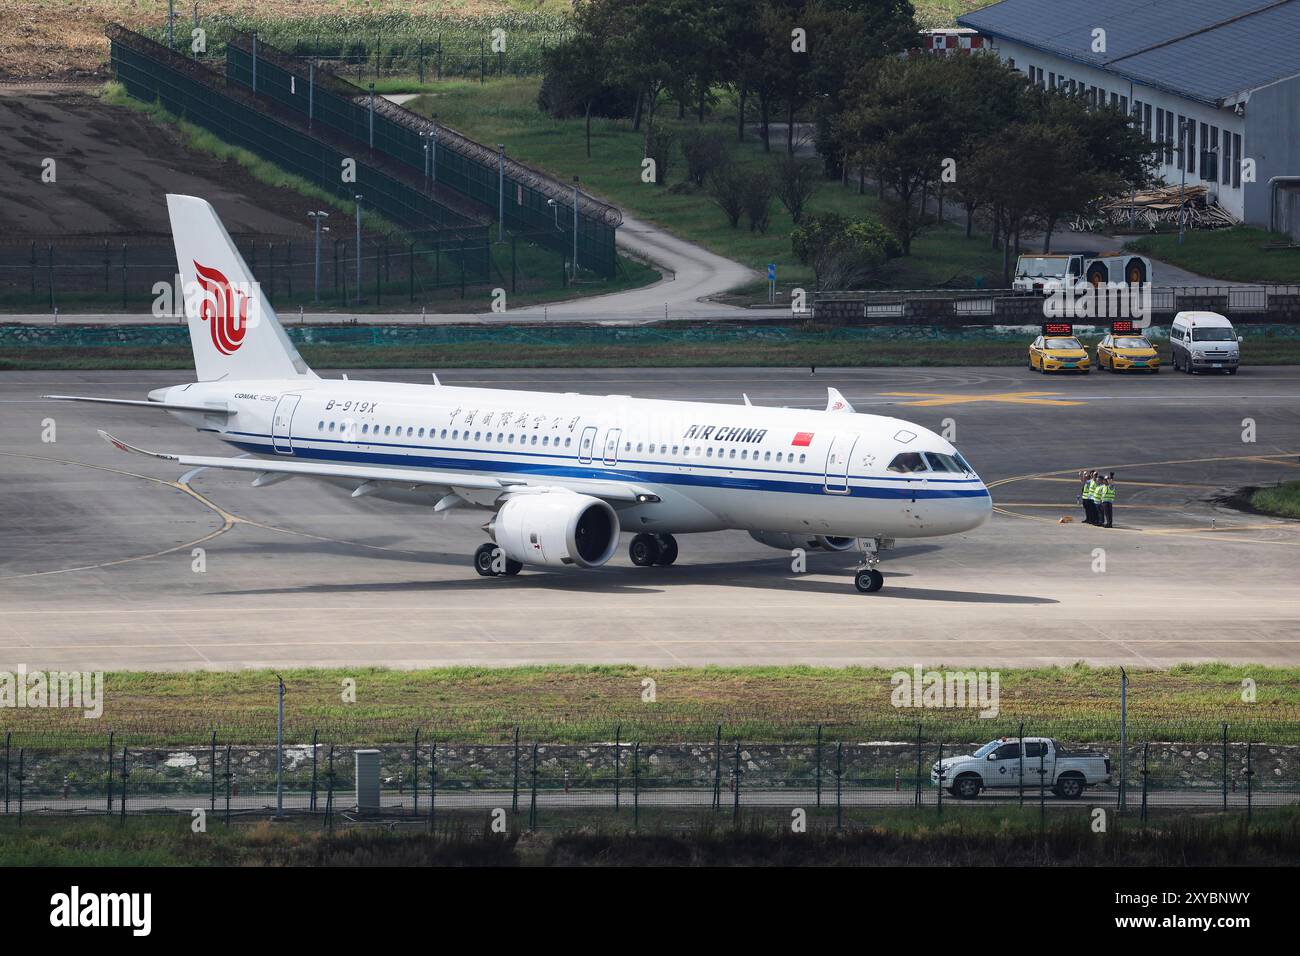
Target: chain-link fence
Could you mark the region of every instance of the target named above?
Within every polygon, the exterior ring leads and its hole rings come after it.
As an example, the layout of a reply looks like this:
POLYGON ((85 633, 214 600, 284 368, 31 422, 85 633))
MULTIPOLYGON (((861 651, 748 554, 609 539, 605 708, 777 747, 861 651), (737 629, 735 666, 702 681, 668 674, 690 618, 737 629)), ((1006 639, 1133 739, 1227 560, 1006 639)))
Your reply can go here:
MULTIPOLYGON (((309 237, 237 234, 231 236, 273 306, 282 311, 299 307, 364 305, 373 309, 411 307, 429 301, 464 298, 486 289, 501 288, 513 294, 564 288, 569 282, 566 257, 535 237, 511 233, 503 244, 493 241, 484 229, 468 234, 462 229, 411 230, 388 235, 363 232, 359 287, 355 237, 345 218, 339 234, 321 237, 318 287, 315 239, 309 237)), ((0 239, 0 308, 48 313, 93 308, 150 311, 160 294, 157 283, 173 284, 177 265, 170 235, 124 239, 82 236, 0 239)))
POLYGON ((1300 735, 1254 740, 1261 727, 1221 725, 1217 737, 1183 738, 1177 726, 1148 726, 1143 740, 1130 733, 1126 748, 1104 741, 1053 739, 1051 747, 1019 746, 1023 725, 1007 724, 989 755, 976 750, 985 740, 953 741, 919 724, 910 740, 880 737, 869 728, 800 728, 798 743, 744 740, 719 724, 711 735, 692 741, 626 738, 622 726, 611 727, 607 739, 578 744, 530 740, 516 728, 500 742, 458 742, 457 734, 412 728, 405 741, 363 746, 328 741, 320 732, 288 737, 286 745, 231 743, 220 730, 190 744, 147 744, 138 736, 109 733, 93 744, 84 737, 6 732, 2 746, 5 814, 131 814, 204 810, 220 815, 365 813, 401 817, 505 811, 527 817, 529 827, 564 825, 611 814, 720 813, 814 811, 842 816, 873 807, 939 814, 973 806, 1030 807, 1045 813, 1071 807, 1105 807, 1141 815, 1172 809, 1245 812, 1300 803, 1300 735), (960 775, 983 772, 981 787, 971 794, 938 775, 955 767, 960 775), (357 779, 361 755, 377 763, 372 775, 357 779), (1084 773, 1085 790, 1075 796, 1065 781, 1084 773))
POLYGON ((226 46, 226 81, 307 120, 311 127, 328 129, 350 143, 398 163, 432 190, 449 190, 473 203, 480 212, 500 221, 507 229, 532 235, 563 253, 576 254, 580 267, 607 278, 616 274, 615 230, 623 219, 618 209, 582 193, 579 189, 467 137, 452 128, 433 122, 308 62, 296 59, 248 34, 232 32, 226 46))

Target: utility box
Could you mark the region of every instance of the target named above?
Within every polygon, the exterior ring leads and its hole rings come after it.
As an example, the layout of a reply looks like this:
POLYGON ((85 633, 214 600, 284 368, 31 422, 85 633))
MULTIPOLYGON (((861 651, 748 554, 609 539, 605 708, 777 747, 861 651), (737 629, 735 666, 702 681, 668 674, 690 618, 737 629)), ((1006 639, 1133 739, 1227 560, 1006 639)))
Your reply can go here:
POLYGON ((378 815, 380 811, 380 751, 376 749, 363 749, 355 751, 356 808, 359 815, 378 815))

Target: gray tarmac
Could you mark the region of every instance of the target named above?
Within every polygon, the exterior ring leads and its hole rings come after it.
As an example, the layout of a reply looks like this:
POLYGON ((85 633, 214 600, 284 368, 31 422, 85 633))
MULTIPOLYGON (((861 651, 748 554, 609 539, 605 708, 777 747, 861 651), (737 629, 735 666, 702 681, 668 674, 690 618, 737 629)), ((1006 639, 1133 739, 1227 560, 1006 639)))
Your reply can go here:
MULTIPOLYGON (((835 385, 863 412, 888 413, 940 431, 950 418, 958 446, 993 489, 997 512, 984 528, 952 538, 907 542, 885 556, 886 590, 861 596, 852 587, 853 555, 810 555, 808 573, 795 574, 789 556, 736 533, 682 536, 680 561, 671 568, 636 569, 623 553, 593 572, 529 570, 512 579, 480 579, 469 565, 483 517, 454 511, 446 518, 297 480, 255 490, 244 476, 206 472, 179 486, 180 468, 114 450, 95 435, 100 427, 134 443, 164 451, 221 454, 225 447, 158 413, 40 401, 47 391, 141 398, 151 387, 190 379, 186 372, 0 372, 0 669, 177 669, 315 666, 393 666, 631 663, 660 666, 774 664, 1002 667, 1073 663, 1162 668, 1193 660, 1300 664, 1300 522, 1242 513, 1221 500, 1237 489, 1300 478, 1300 369, 1246 367, 1238 376, 1045 377, 1017 368, 799 369, 451 370, 438 373, 445 384, 568 390, 708 401, 822 407, 826 386, 835 385), (1080 525, 1074 473, 1084 466, 1116 471, 1119 497, 1113 530, 1080 525)), ((427 372, 345 370, 354 378, 428 382, 427 372)))

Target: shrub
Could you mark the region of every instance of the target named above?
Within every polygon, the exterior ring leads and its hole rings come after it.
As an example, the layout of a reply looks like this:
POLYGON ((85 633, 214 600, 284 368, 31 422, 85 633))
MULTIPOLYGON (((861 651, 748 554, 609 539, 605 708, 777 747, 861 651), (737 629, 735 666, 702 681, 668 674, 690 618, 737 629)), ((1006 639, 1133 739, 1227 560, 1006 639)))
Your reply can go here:
POLYGON ((766 173, 760 170, 753 173, 748 177, 745 185, 744 200, 745 211, 749 222, 751 232, 766 233, 770 218, 770 208, 773 191, 772 181, 766 173))
POLYGON ((654 161, 655 185, 663 185, 666 180, 672 153, 672 147, 676 139, 676 135, 671 129, 655 124, 647 125, 645 140, 645 156, 654 161))
POLYGON ((737 228, 741 216, 745 210, 748 179, 745 173, 733 164, 729 163, 711 172, 708 178, 708 191, 711 199, 725 214, 732 228, 737 228))
POLYGON ((894 235, 879 223, 865 219, 850 219, 834 213, 826 213, 809 217, 791 233, 792 249, 799 260, 813 269, 818 289, 847 288, 871 281, 887 261, 898 256, 902 252, 894 235))
POLYGON ((816 188, 818 176, 818 170, 815 162, 786 155, 776 161, 775 192, 796 225, 801 221, 806 204, 816 188))
POLYGON ((729 139, 725 134, 696 127, 688 130, 683 136, 681 144, 681 151, 687 166, 687 175, 689 180, 702 187, 711 173, 728 161, 729 153, 729 139))

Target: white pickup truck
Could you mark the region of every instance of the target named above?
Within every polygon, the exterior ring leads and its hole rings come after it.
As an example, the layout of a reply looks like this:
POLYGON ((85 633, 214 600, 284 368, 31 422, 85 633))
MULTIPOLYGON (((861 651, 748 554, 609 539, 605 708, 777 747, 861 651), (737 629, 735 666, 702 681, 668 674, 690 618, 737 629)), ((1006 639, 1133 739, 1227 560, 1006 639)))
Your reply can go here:
POLYGON ((1022 255, 1018 259, 1012 285, 1014 291, 1051 295, 1063 291, 1074 292, 1088 287, 1123 284, 1144 284, 1152 281, 1152 263, 1148 258, 1136 255, 1097 256, 1090 253, 1066 253, 1062 254, 1022 255))
POLYGON ((1093 750, 1067 750, 1051 738, 1027 737, 1021 738, 1001 738, 985 744, 971 755, 947 757, 932 766, 931 782, 948 790, 954 797, 974 800, 982 790, 1030 788, 1037 790, 1041 783, 1059 797, 1073 799, 1080 797, 1088 786, 1111 782, 1111 760, 1106 754, 1093 750))

